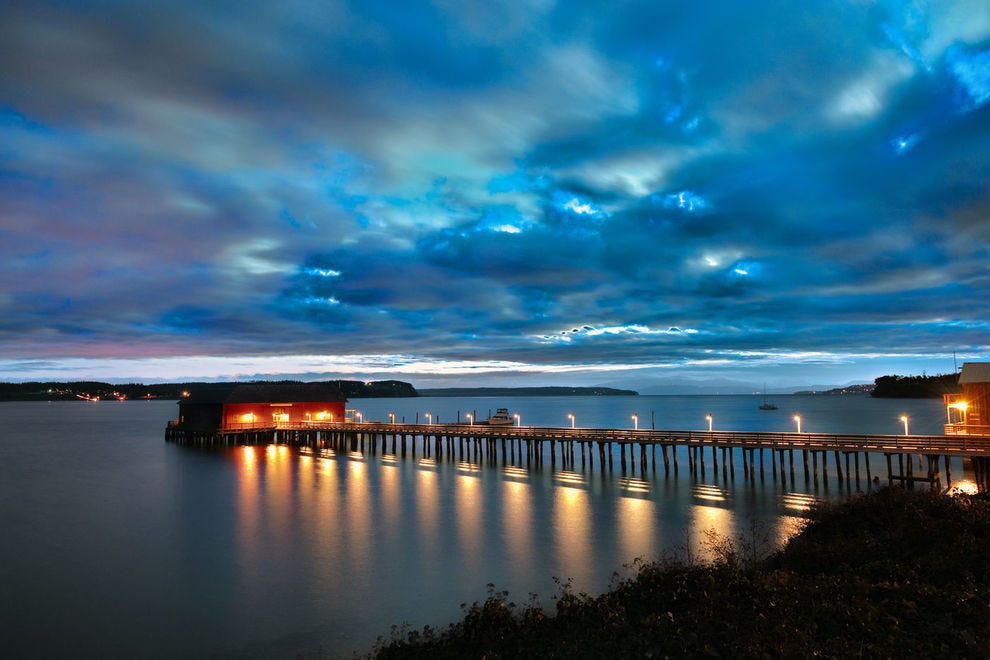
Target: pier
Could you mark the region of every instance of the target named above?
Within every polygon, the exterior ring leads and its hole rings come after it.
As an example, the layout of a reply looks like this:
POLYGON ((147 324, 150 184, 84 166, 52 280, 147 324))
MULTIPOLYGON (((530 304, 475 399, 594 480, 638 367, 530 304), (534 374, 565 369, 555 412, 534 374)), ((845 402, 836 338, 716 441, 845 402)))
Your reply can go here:
POLYGON ((901 484, 912 489, 918 483, 940 490, 951 486, 950 457, 970 461, 978 489, 990 490, 990 435, 866 435, 821 433, 653 430, 516 426, 491 426, 480 424, 419 424, 368 422, 296 422, 262 426, 252 425, 208 431, 191 430, 174 420, 166 428, 165 441, 186 445, 213 447, 280 444, 332 452, 353 451, 480 463, 540 466, 546 462, 570 469, 633 472, 662 471, 677 476, 681 471, 703 479, 708 474, 734 480, 738 470, 747 481, 771 479, 793 484, 799 475, 808 483, 828 485, 832 475, 839 485, 860 485, 863 476, 869 486, 878 476, 889 485, 901 484), (871 453, 885 456, 885 474, 873 475, 868 457, 871 453))

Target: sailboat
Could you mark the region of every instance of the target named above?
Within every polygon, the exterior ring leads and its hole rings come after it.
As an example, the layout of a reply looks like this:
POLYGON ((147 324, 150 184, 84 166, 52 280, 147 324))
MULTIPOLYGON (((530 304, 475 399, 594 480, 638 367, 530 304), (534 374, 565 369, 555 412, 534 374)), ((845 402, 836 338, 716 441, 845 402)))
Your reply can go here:
POLYGON ((764 383, 763 402, 759 407, 760 410, 777 410, 778 406, 772 403, 768 402, 766 395, 766 387, 764 383))

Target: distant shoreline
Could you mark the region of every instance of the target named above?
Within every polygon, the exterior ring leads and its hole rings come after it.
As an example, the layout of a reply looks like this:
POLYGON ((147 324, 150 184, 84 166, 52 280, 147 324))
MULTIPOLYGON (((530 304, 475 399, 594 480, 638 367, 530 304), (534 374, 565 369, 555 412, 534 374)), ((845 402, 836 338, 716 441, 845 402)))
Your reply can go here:
POLYGON ((418 390, 420 396, 431 397, 465 397, 469 396, 486 397, 509 396, 530 396, 534 397, 545 396, 639 396, 638 391, 601 387, 477 387, 475 388, 431 388, 418 390))
MULTIPOLYGON (((0 401, 65 401, 182 399, 185 392, 213 383, 192 382, 144 385, 136 383, 116 384, 94 381, 78 381, 74 382, 46 382, 0 383, 0 401)), ((638 391, 601 387, 568 387, 564 386, 507 388, 497 387, 417 389, 409 383, 395 380, 369 381, 331 380, 348 399, 430 396, 434 397, 583 396, 638 396, 638 391)))

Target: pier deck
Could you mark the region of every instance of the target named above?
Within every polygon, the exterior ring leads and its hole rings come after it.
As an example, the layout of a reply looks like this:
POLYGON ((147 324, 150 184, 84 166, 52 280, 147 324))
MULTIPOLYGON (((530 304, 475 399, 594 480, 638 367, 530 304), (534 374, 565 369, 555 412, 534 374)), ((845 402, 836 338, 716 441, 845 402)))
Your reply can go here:
MULTIPOLYGON (((769 451, 773 477, 793 478, 796 451, 806 479, 828 479, 828 453, 834 456, 834 470, 839 481, 850 479, 854 468, 857 483, 860 477, 860 455, 883 454, 886 458, 888 483, 922 481, 941 488, 941 459, 945 457, 946 483, 950 483, 949 458, 970 459, 978 487, 986 490, 990 484, 990 435, 884 435, 784 432, 757 432, 513 426, 492 426, 481 424, 422 424, 367 422, 336 422, 290 423, 261 427, 226 428, 211 432, 191 431, 172 421, 166 431, 166 441, 209 446, 284 444, 312 447, 370 449, 406 455, 408 446, 415 457, 418 445, 424 456, 515 461, 517 456, 529 463, 540 464, 548 456, 552 464, 575 465, 579 456, 581 467, 593 468, 596 453, 600 467, 614 467, 616 449, 621 470, 637 466, 645 470, 651 459, 656 470, 658 448, 662 453, 664 471, 679 471, 676 448, 686 449, 689 471, 703 474, 709 466, 717 473, 720 461, 723 475, 735 474, 734 450, 741 450, 743 472, 748 479, 764 478, 764 453, 769 451), (913 457, 917 457, 919 475, 914 474, 913 457)), ((864 460, 867 482, 872 478, 869 461, 864 460)))

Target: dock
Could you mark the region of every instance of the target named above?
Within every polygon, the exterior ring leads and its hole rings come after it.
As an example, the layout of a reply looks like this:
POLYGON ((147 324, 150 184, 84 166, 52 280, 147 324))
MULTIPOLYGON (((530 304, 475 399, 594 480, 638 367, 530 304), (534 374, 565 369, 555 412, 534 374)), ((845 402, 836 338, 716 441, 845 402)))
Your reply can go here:
POLYGON ((887 485, 901 484, 911 488, 920 483, 941 490, 951 486, 950 457, 971 461, 976 486, 982 491, 990 490, 990 435, 871 435, 786 432, 761 432, 510 426, 491 426, 480 424, 421 424, 368 422, 312 422, 226 428, 213 431, 190 430, 173 420, 166 429, 165 441, 186 445, 213 447, 278 444, 334 451, 356 451, 405 457, 410 456, 494 464, 543 465, 546 461, 570 469, 634 472, 663 469, 665 475, 677 475, 682 471, 703 479, 708 472, 735 480, 737 469, 750 481, 770 479, 793 483, 799 473, 807 483, 829 485, 830 465, 838 484, 875 483, 868 455, 881 454, 885 457, 887 485))

